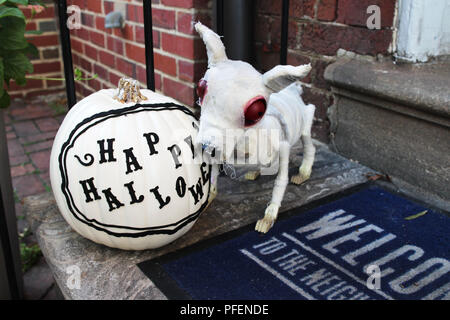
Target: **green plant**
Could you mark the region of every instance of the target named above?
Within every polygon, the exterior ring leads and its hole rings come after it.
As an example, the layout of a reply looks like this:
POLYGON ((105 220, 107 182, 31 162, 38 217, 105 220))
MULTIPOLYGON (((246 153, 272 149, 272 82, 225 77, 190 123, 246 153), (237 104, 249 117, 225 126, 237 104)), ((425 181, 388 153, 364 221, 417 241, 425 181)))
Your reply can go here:
MULTIPOLYGON (((64 81, 64 78, 50 78, 30 76, 25 76, 33 72, 33 66, 29 58, 31 56, 37 56, 38 52, 37 48, 25 38, 25 34, 40 34, 39 31, 25 31, 26 19, 23 13, 18 7, 18 5, 33 6, 32 10, 34 16, 36 6, 41 8, 44 6, 41 0, 0 0, 0 108, 5 108, 9 106, 11 101, 7 89, 9 89, 10 81, 13 80, 19 85, 25 85, 27 79, 42 79, 64 81)), ((97 74, 90 78, 83 78, 81 70, 75 69, 74 75, 75 80, 81 81, 86 80, 91 80, 97 77, 97 74)))
POLYGON ((9 88, 10 81, 13 80, 19 85, 24 85, 26 82, 26 73, 33 73, 33 67, 29 59, 29 55, 38 55, 38 49, 25 38, 26 30, 25 32, 26 20, 24 15, 17 5, 42 5, 41 0, 0 0, 0 108, 4 108, 10 106, 10 97, 3 83, 9 88))
POLYGON ((35 244, 28 246, 24 243, 20 243, 20 249, 22 264, 22 272, 24 273, 28 270, 34 265, 35 265, 42 253, 38 245, 36 244, 35 244))

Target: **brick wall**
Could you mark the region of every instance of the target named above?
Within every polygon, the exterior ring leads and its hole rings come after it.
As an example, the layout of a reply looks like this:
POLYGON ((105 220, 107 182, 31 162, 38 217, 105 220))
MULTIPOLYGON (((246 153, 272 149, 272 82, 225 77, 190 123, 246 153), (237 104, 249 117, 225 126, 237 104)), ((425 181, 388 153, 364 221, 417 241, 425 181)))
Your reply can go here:
MULTIPOLYGON (((35 45, 39 51, 39 56, 31 59, 34 67, 33 76, 51 77, 62 78, 63 76, 62 62, 59 41, 59 35, 57 28, 54 3, 50 0, 45 1, 46 7, 45 11, 35 14, 32 18, 32 13, 31 9, 21 6, 20 8, 23 12, 27 20, 26 30, 39 30, 43 33, 40 35, 26 35, 27 39, 35 45)), ((64 90, 64 81, 59 81, 28 79, 26 86, 18 86, 12 81, 8 92, 12 98, 27 98, 48 93, 60 92, 64 90)))
MULTIPOLYGON (((366 55, 374 57, 390 55, 393 36, 393 24, 396 0, 290 0, 288 47, 288 64, 296 65, 308 63, 312 64, 313 69, 311 73, 304 81, 304 92, 303 97, 306 102, 316 104, 316 115, 313 130, 313 137, 327 143, 329 142, 329 122, 327 118, 327 108, 333 104, 333 95, 323 76, 325 68, 331 63, 335 61, 339 48, 361 55, 366 55), (369 30, 366 26, 367 19, 370 15, 366 12, 368 5, 378 5, 381 10, 381 30, 369 30)), ((281 1, 261 0, 256 0, 255 35, 256 65, 262 71, 267 71, 279 63, 279 59, 281 24, 281 1)))
MULTIPOLYGON (((91 74, 95 73, 100 76, 96 79, 76 83, 77 94, 80 98, 100 89, 116 87, 119 80, 122 76, 128 76, 139 80, 144 87, 146 83, 143 11, 142 1, 136 0, 125 1, 89 0, 69 0, 68 5, 74 4, 81 8, 82 28, 71 32, 71 41, 74 65, 80 68, 84 73, 91 74), (121 29, 104 29, 105 16, 121 7, 121 3, 125 4, 126 12, 125 27, 121 29)), ((206 69, 206 52, 200 38, 196 34, 190 21, 199 20, 210 23, 210 0, 152 0, 155 77, 156 90, 174 98, 187 105, 194 105, 195 99, 195 85, 206 69)))

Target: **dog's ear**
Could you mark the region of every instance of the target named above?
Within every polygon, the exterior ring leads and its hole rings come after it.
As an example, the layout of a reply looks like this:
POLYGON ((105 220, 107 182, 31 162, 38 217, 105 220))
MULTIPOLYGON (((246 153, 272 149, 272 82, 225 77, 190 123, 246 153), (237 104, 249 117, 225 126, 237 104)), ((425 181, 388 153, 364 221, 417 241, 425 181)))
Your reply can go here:
POLYGON ((219 62, 226 61, 227 59, 225 48, 219 36, 207 27, 198 21, 195 25, 195 29, 203 40, 206 46, 207 53, 208 59, 208 68, 212 67, 219 62))
POLYGON ((275 67, 267 72, 263 74, 263 83, 268 89, 274 93, 282 90, 291 84, 305 77, 311 70, 311 64, 294 67, 295 66, 281 65, 275 67))

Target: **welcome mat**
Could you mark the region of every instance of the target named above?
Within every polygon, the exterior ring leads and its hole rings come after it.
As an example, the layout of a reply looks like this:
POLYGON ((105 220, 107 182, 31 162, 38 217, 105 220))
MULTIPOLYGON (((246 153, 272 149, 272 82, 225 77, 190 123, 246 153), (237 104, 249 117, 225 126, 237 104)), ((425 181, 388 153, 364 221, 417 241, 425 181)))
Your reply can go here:
POLYGON ((387 191, 374 184, 361 190, 342 195, 339 199, 320 200, 321 205, 307 210, 300 208, 281 214, 284 219, 277 221, 267 235, 261 235, 253 230, 254 224, 160 258, 140 263, 139 267, 162 291, 170 299, 284 299, 334 300, 339 299, 359 300, 400 299, 450 299, 450 217, 443 213, 430 209, 387 191))

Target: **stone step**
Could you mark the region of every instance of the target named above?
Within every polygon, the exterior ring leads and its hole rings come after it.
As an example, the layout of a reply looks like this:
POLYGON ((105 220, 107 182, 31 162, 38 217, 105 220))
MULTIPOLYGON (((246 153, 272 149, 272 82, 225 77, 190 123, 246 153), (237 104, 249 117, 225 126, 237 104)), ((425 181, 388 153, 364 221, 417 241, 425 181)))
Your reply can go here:
POLYGON ((324 78, 331 84, 336 97, 335 104, 328 110, 332 129, 332 144, 337 152, 346 157, 357 160, 363 164, 390 175, 428 194, 426 197, 442 204, 448 210, 450 194, 450 92, 448 88, 450 76, 450 61, 437 61, 432 63, 411 65, 407 64, 397 65, 392 62, 373 62, 344 58, 327 67, 324 78))

